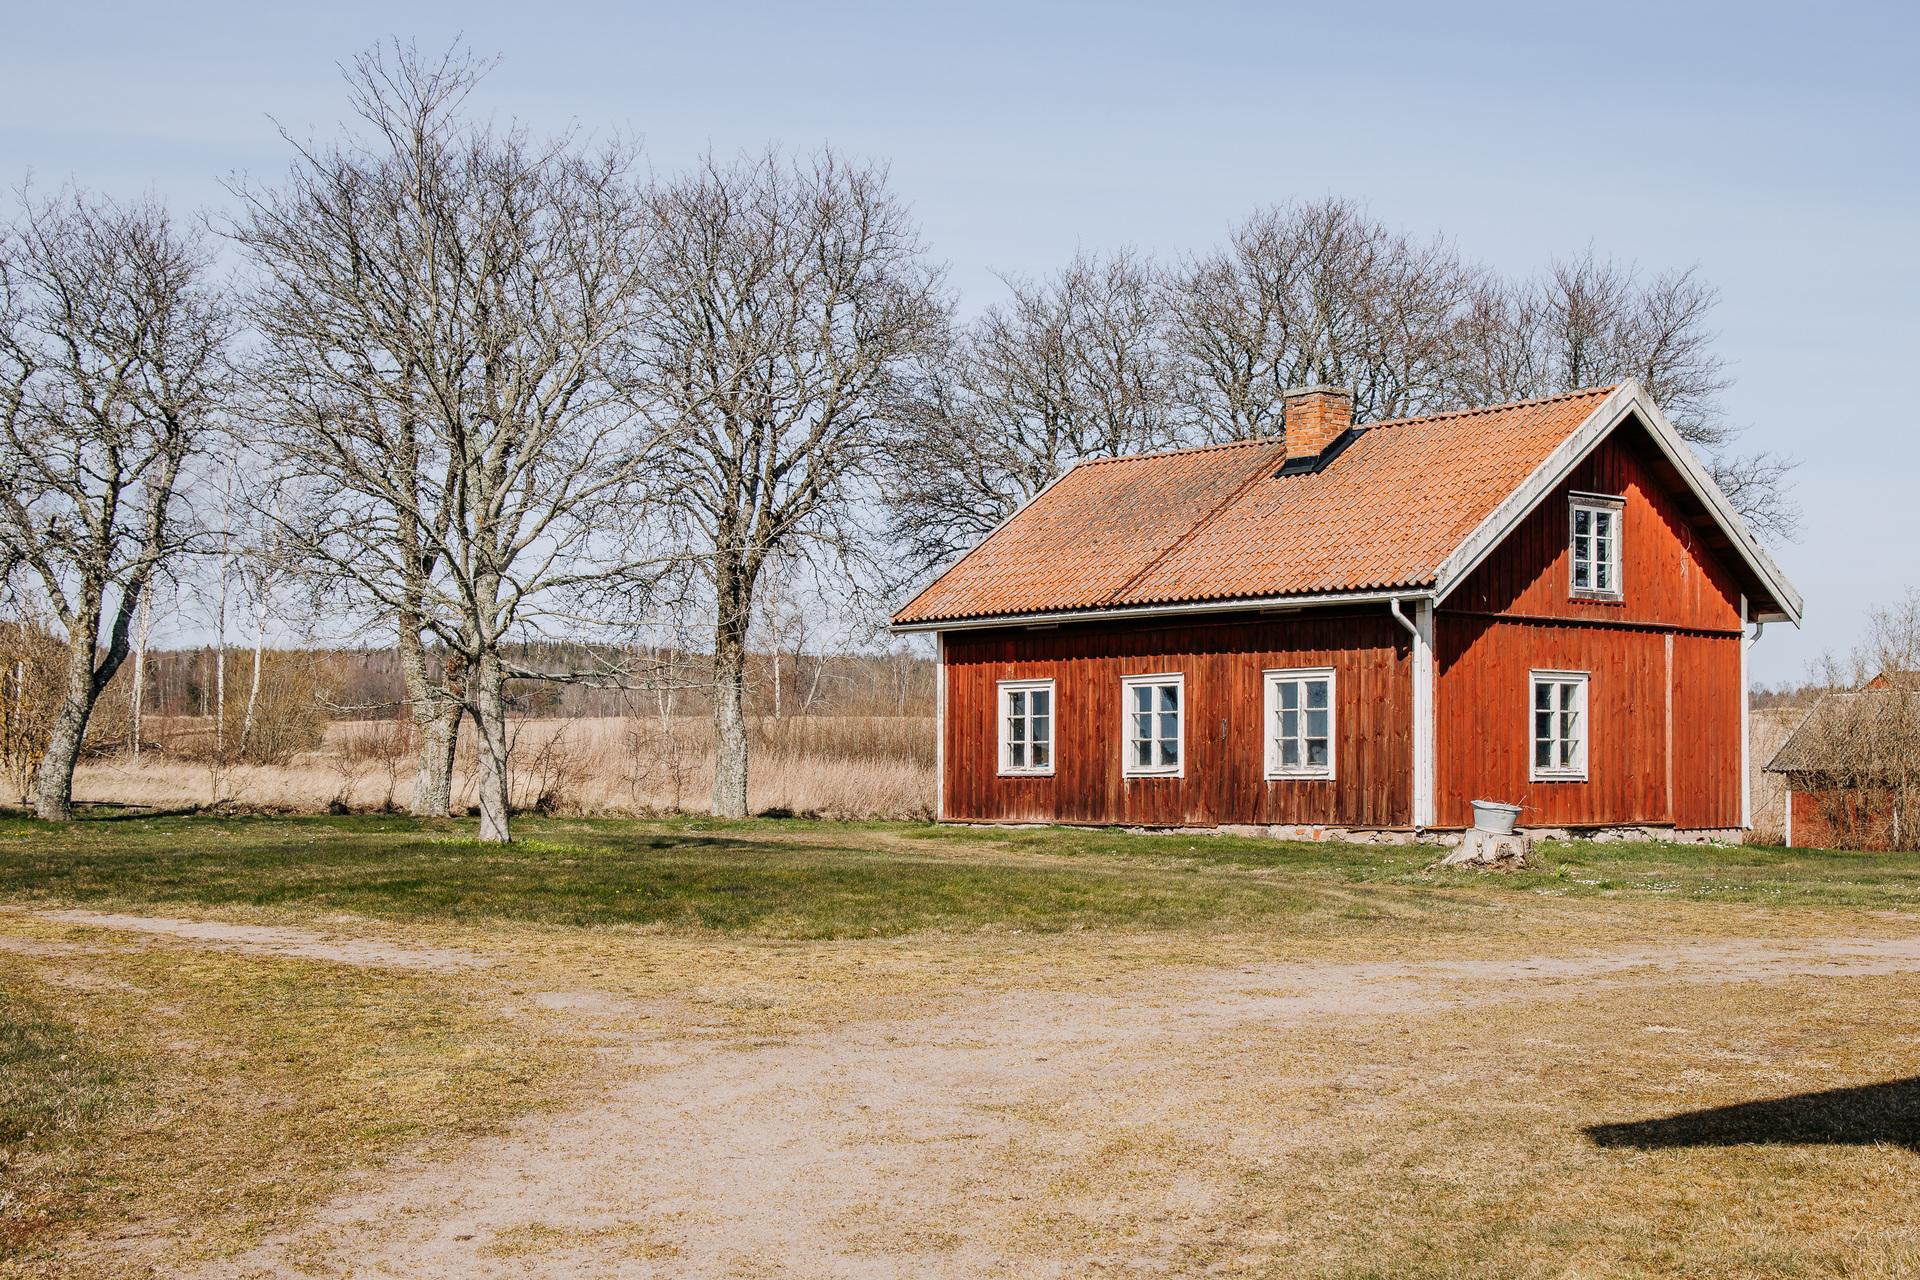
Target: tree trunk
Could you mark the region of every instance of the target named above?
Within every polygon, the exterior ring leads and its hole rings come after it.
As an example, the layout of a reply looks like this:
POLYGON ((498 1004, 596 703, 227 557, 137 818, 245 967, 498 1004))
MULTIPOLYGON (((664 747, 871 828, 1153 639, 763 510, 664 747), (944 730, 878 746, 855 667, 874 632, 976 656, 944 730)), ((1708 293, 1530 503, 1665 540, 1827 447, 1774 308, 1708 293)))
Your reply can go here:
POLYGON ((132 677, 131 702, 131 729, 130 744, 132 757, 137 760, 141 754, 142 743, 146 676, 146 653, 149 642, 150 616, 150 598, 143 594, 138 610, 137 637, 132 677))
POLYGON ((453 697, 445 679, 435 680, 428 669, 427 656, 418 625, 411 619, 402 616, 398 636, 405 688, 419 752, 409 810, 415 817, 446 817, 450 814, 453 768, 461 709, 459 701, 453 697))
POLYGON ((482 655, 471 672, 471 704, 480 741, 480 769, 479 792, 480 816, 479 839, 484 842, 505 843, 510 840, 509 813, 508 739, 502 663, 498 654, 489 652, 482 655))
POLYGON ((238 745, 238 753, 244 757, 248 749, 254 726, 262 680, 264 644, 269 608, 266 584, 263 578, 260 587, 260 598, 257 605, 255 637, 252 652, 249 688, 238 745))
POLYGON ((748 746, 744 710, 747 611, 743 608, 728 608, 724 590, 715 631, 714 666, 714 730, 716 757, 711 810, 717 818, 740 818, 748 815, 748 746))
POLYGON ((98 632, 98 621, 73 627, 69 640, 65 677, 66 690, 37 771, 35 789, 36 813, 41 820, 64 822, 73 818, 72 790, 74 773, 97 692, 94 658, 94 638, 98 632))

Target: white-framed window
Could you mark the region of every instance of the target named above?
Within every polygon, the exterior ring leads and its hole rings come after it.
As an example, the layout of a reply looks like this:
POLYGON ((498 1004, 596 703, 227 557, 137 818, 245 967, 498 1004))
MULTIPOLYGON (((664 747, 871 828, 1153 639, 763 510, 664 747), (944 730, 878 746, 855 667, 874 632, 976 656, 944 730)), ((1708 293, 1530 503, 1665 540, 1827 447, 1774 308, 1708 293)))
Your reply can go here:
POLYGON ((1045 775, 1054 773, 1055 684, 1051 679, 1040 680, 1003 681, 998 684, 999 772, 1004 775, 1045 775))
POLYGON ((1530 673, 1531 778, 1536 781, 1585 781, 1588 776, 1589 727, 1588 706, 1589 673, 1537 670, 1530 673))
POLYGON ((1272 670, 1265 672, 1265 715, 1266 729, 1265 769, 1267 778, 1332 779, 1335 775, 1335 678, 1331 668, 1272 670))
POLYGON ((1128 677, 1123 680, 1123 773, 1128 776, 1181 776, 1183 772, 1184 746, 1184 676, 1179 674, 1158 674, 1128 677))
POLYGON ((1570 504, 1571 592, 1575 597, 1617 599, 1622 597, 1621 564, 1622 499, 1596 495, 1575 495, 1570 504))

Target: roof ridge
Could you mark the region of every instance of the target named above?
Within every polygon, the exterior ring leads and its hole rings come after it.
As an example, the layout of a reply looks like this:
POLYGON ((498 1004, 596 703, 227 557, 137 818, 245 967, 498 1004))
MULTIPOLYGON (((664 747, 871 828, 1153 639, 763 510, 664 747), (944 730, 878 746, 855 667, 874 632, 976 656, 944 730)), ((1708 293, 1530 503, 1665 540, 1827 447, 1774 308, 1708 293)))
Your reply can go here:
MULTIPOLYGON (((1608 394, 1618 389, 1619 383, 1579 388, 1553 394, 1487 405, 1467 407, 1439 412, 1352 423, 1354 429, 1367 430, 1501 412, 1579 398, 1608 394)), ((1150 450, 1124 454, 1083 458, 1075 465, 1088 466, 1182 456, 1205 452, 1282 444, 1283 436, 1271 435, 1163 450, 1150 450)))
POLYGON ((1173 457, 1200 453, 1258 446, 1274 446, 1280 444, 1280 436, 1265 436, 1157 451, 1147 451, 1119 455, 1099 456, 1080 459, 1076 465, 1084 467, 1123 462, 1173 457))
POLYGON ((1391 427, 1487 414, 1554 403, 1578 398, 1599 396, 1612 393, 1622 384, 1604 385, 1580 388, 1554 394, 1481 406, 1475 406, 1429 414, 1407 416, 1354 424, 1358 427, 1369 430, 1381 427, 1391 427))
POLYGON ((1108 594, 1100 603, 1111 604, 1124 598, 1126 593, 1188 544, 1229 506, 1256 483, 1270 475, 1271 463, 1263 458, 1247 475, 1160 552, 1108 594))

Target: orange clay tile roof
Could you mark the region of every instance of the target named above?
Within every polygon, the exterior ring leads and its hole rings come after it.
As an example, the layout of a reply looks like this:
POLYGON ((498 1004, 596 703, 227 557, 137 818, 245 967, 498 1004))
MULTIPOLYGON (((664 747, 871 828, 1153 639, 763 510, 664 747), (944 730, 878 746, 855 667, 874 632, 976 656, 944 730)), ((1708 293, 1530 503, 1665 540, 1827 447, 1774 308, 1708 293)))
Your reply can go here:
POLYGON ((1271 439, 1082 463, 943 573, 894 616, 895 624, 908 624, 1076 610, 1160 605, 1423 586, 1434 581, 1439 564, 1612 393, 1609 386, 1514 404, 1368 424, 1319 470, 1281 476, 1283 446, 1271 439))

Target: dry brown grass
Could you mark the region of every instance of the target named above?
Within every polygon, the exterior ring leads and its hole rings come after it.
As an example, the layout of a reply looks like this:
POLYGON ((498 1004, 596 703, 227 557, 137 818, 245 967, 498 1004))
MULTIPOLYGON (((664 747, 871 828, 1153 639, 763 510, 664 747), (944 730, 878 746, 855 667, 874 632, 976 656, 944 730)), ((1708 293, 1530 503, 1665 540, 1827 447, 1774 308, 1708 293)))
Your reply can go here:
MULTIPOLYGON (((217 912, 490 956, 496 963, 454 978, 231 954, 0 914, 0 938, 78 950, 0 952, 0 972, 76 1018, 160 1100, 159 1118, 88 1149, 122 1187, 86 1211, 88 1245, 26 1274, 125 1276, 150 1263, 166 1275, 287 1230, 284 1257, 313 1275, 829 1275, 1153 1275, 1360 1277, 1896 1277, 1920 1267, 1920 1211, 1909 1190, 1920 1160, 1891 1127, 1880 1141, 1791 1141, 1757 1130, 1746 1145, 1605 1146, 1589 1128, 1911 1076, 1920 1023, 1911 973, 1879 974, 1814 958, 1768 977, 1705 961, 1519 977, 1537 959, 1740 943, 1788 956, 1820 937, 1910 939, 1916 922, 1895 912, 1708 902, 1649 893, 1583 899, 1507 890, 1505 880, 1453 879, 1427 886, 1335 884, 1349 908, 1259 930, 1202 920, 1182 929, 1045 934, 965 928, 838 942, 463 919, 379 923, 286 902, 217 912), (696 1164, 707 1137, 731 1153, 744 1130, 770 1160, 813 1143, 809 1174, 769 1201, 748 1194, 757 1165, 710 1159, 731 1192, 658 1213, 659 1177, 696 1164), (796 1229, 748 1267, 729 1269, 730 1232, 767 1219, 796 1229), (1475 982, 1448 965, 1495 960, 1505 986, 1485 1006, 1450 1005, 1475 982), (487 1135, 534 1094, 562 1097, 564 1107, 487 1135), (405 1241, 445 1230, 463 1234, 416 1268, 405 1241), (422 1156, 358 1185, 348 1175, 400 1151, 422 1156), (867 1179, 885 1192, 841 1202, 815 1193, 867 1179), (1305 1017, 1273 1005, 1304 994, 1331 1002, 1305 1017), (492 1106, 477 1138, 460 1099, 492 1106)), ((884 829, 847 831, 846 843, 968 860, 1017 876, 1045 863, 1109 871, 1125 859, 970 838, 927 845, 884 829)), ((1253 873, 1195 860, 1180 873, 1201 881, 1253 873)), ((767 841, 819 840, 797 824, 763 824, 767 841)))
MULTIPOLYGON (((404 727, 393 721, 343 721, 330 725, 322 749, 298 755, 287 765, 234 764, 220 768, 151 751, 137 760, 122 756, 88 760, 78 770, 75 795, 79 800, 169 808, 222 804, 281 811, 405 809, 411 789, 412 761, 404 727)), ((584 815, 639 815, 707 811, 713 755, 710 723, 702 718, 602 717, 519 721, 514 724, 513 797, 516 805, 545 812, 584 815)), ((832 818, 920 818, 930 816, 933 802, 933 725, 927 717, 770 717, 755 721, 749 801, 756 812, 779 811, 832 818)), ((475 760, 464 747, 457 770, 456 808, 477 804, 475 760)))

